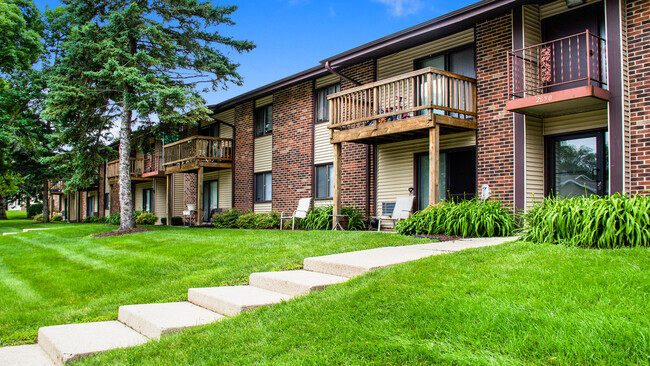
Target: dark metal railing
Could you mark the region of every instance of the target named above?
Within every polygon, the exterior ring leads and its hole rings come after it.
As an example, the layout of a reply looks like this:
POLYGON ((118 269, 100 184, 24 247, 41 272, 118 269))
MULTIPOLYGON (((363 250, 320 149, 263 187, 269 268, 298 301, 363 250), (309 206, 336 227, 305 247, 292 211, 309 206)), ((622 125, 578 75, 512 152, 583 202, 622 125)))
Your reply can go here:
POLYGON ((606 40, 586 29, 585 32, 516 50, 509 51, 508 58, 509 96, 512 99, 522 98, 585 85, 597 86, 603 88, 607 86, 607 71, 606 40))

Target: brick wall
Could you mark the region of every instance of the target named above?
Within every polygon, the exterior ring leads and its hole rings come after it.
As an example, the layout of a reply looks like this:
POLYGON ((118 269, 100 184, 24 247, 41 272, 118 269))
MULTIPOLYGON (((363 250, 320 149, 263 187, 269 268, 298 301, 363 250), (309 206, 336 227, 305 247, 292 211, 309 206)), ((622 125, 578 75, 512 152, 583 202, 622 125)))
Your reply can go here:
MULTIPOLYGON (((367 204, 366 193, 368 191, 367 170, 367 158, 369 148, 371 152, 371 168, 374 157, 374 150, 363 144, 351 143, 342 143, 342 205, 345 207, 354 205, 365 213, 367 204)), ((375 60, 369 60, 340 70, 342 74, 362 84, 370 83, 375 81, 375 60)), ((374 186, 370 186, 371 197, 369 214, 374 214, 374 186)), ((341 91, 355 87, 355 85, 348 81, 343 79, 341 82, 341 91)))
POLYGON ((80 206, 79 204, 80 209, 79 216, 80 220, 78 221, 81 221, 87 217, 86 212, 87 214, 86 207, 87 192, 83 191, 85 192, 80 192, 79 198, 80 202, 80 206))
POLYGON ((117 183, 110 185, 110 213, 113 214, 119 212, 120 212, 119 191, 119 186, 117 183))
POLYGON ((252 101, 239 105, 235 109, 235 119, 237 126, 235 133, 235 156, 233 176, 234 192, 234 208, 241 211, 253 210, 253 155, 254 151, 253 132, 253 110, 254 102, 252 101))
POLYGON ((476 25, 476 62, 478 115, 477 152, 478 192, 483 184, 488 184, 492 191, 493 197, 500 199, 504 203, 513 205, 514 191, 514 156, 513 133, 514 123, 512 113, 506 111, 505 104, 507 100, 507 51, 511 49, 511 15, 505 15, 480 23, 476 25))
POLYGON ((273 201, 272 206, 274 210, 288 212, 295 211, 299 198, 312 197, 313 153, 313 115, 313 81, 308 81, 282 90, 274 94, 273 111, 273 127, 272 184, 273 190, 272 195, 273 201))
POLYGON ((628 51, 630 114, 630 152, 631 194, 650 194, 650 120, 648 116, 650 112, 650 58, 648 58, 648 46, 650 42, 650 10, 647 0, 629 0, 627 4, 628 36, 628 51))
POLYGON ((99 186, 98 191, 98 198, 97 196, 98 204, 98 215, 103 217, 104 215, 105 217, 104 202, 104 195, 106 191, 105 182, 105 170, 106 166, 102 165, 99 170, 100 170, 99 186))

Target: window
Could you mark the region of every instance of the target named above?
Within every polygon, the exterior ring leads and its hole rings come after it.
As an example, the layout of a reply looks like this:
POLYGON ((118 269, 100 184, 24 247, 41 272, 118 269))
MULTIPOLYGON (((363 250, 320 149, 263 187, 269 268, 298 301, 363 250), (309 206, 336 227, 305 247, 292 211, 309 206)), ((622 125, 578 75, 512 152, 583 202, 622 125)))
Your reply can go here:
POLYGON ((110 208, 110 195, 109 193, 105 193, 104 196, 104 210, 109 210, 110 208))
POLYGON ((257 202, 272 201, 272 175, 269 171, 268 173, 259 173, 255 175, 255 201, 257 202))
POLYGON ((340 84, 330 86, 316 90, 316 122, 324 122, 329 120, 329 106, 327 97, 328 95, 340 92, 340 84))
POLYGON ((213 123, 213 124, 200 128, 199 133, 200 136, 213 137, 219 137, 220 128, 220 124, 218 123, 213 123))
POLYGON ((94 210, 95 206, 95 197, 93 196, 88 196, 86 200, 86 216, 89 217, 94 216, 95 212, 94 210))
POLYGON ((315 171, 316 169, 316 199, 330 198, 332 197, 333 187, 334 182, 333 171, 333 164, 326 165, 316 166, 315 171))
POLYGON ((143 192, 143 202, 142 207, 143 211, 150 212, 154 211, 153 210, 153 190, 151 189, 144 189, 143 192))
POLYGON ((258 137, 273 133, 272 132, 272 120, 273 110, 272 105, 269 105, 255 109, 254 119, 255 117, 255 136, 258 137))

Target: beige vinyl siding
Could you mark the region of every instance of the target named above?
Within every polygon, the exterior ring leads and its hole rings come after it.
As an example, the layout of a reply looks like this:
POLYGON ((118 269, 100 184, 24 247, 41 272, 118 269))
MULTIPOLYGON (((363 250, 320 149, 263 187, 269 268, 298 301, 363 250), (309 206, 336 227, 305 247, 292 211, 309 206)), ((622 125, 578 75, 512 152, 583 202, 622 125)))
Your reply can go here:
POLYGON ((332 74, 319 78, 315 80, 315 89, 319 89, 330 85, 340 83, 340 77, 336 75, 332 74))
POLYGON ((601 128, 607 128, 608 124, 608 120, 607 109, 593 111, 580 113, 569 115, 547 118, 543 120, 544 135, 550 135, 576 132, 584 130, 589 130, 601 128))
POLYGON ((166 207, 167 203, 166 178, 155 178, 154 181, 155 185, 154 192, 154 214, 159 217, 157 224, 160 224, 160 218, 166 217, 167 212, 166 207))
POLYGON ((257 213, 264 213, 271 212, 272 210, 272 203, 270 202, 267 202, 263 203, 255 203, 254 206, 254 212, 257 213))
POLYGON ((143 210, 143 190, 153 188, 153 182, 147 182, 143 183, 140 183, 135 185, 135 199, 134 206, 136 210, 143 210))
POLYGON ((333 204, 333 202, 330 198, 329 200, 325 199, 323 200, 315 199, 314 202, 314 206, 317 207, 323 207, 332 206, 333 204))
POLYGON ((268 96, 255 100, 255 108, 256 108, 270 104, 274 103, 273 102, 273 95, 268 95, 268 96))
POLYGON ((579 8, 585 6, 599 2, 603 0, 587 0, 584 5, 582 5, 569 9, 566 4, 566 0, 556 0, 556 1, 540 6, 540 15, 541 19, 561 14, 570 10, 574 10, 579 8))
POLYGON ((220 121, 233 125, 235 124, 235 109, 233 108, 228 110, 218 113, 214 116, 214 118, 220 121))
POLYGON ((314 163, 315 165, 328 163, 333 162, 333 147, 330 141, 330 130, 326 127, 330 124, 326 123, 315 124, 314 143, 314 163))
MULTIPOLYGON (((413 187, 414 181, 414 154, 419 153, 428 152, 429 146, 429 140, 428 138, 378 145, 377 189, 377 211, 380 216, 383 202, 394 202, 397 196, 409 195, 408 188, 413 187)), ((440 150, 472 146, 476 146, 476 139, 474 131, 459 133, 440 136, 440 150)))
POLYGON ((526 144, 525 157, 525 165, 526 169, 525 174, 526 198, 526 209, 530 209, 534 202, 538 202, 543 199, 544 195, 544 137, 542 131, 542 120, 538 118, 530 116, 526 116, 525 121, 526 144))
POLYGON ((377 80, 381 80, 409 72, 413 70, 414 64, 414 60, 461 46, 474 43, 474 29, 471 28, 455 34, 395 53, 378 59, 377 62, 377 80))
POLYGON ((183 210, 185 210, 184 197, 185 194, 184 189, 184 173, 175 173, 172 177, 173 191, 172 195, 173 203, 172 216, 182 216, 183 210))
POLYGON ((220 129, 220 137, 223 138, 232 139, 233 137, 233 128, 230 126, 223 124, 221 124, 220 129))
POLYGON ((67 195, 68 211, 68 220, 71 221, 76 221, 76 193, 72 193, 72 194, 67 195))
POLYGON ((204 182, 207 181, 218 180, 218 207, 220 208, 227 209, 232 207, 232 172, 231 168, 226 170, 221 170, 204 173, 204 182))
POLYGON ((524 47, 536 45, 542 42, 541 30, 540 9, 539 5, 534 4, 532 5, 526 5, 522 6, 524 47))
POLYGON ((272 135, 268 135, 260 137, 254 139, 254 172, 261 172, 270 171, 272 168, 272 135))
POLYGON ((631 158, 630 154, 631 150, 630 133, 630 109, 629 84, 628 51, 628 40, 627 27, 628 25, 626 13, 622 12, 621 26, 622 34, 622 52, 623 96, 623 140, 624 162, 623 166, 624 172, 624 183, 623 192, 631 192, 631 158))

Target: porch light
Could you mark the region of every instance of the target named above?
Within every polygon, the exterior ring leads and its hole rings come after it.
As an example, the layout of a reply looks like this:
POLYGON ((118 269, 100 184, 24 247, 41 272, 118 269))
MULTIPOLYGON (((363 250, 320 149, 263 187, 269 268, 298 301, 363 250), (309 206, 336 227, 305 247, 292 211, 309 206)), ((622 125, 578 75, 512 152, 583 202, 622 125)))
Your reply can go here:
POLYGON ((585 4, 586 0, 565 0, 568 8, 572 8, 577 6, 585 4))

